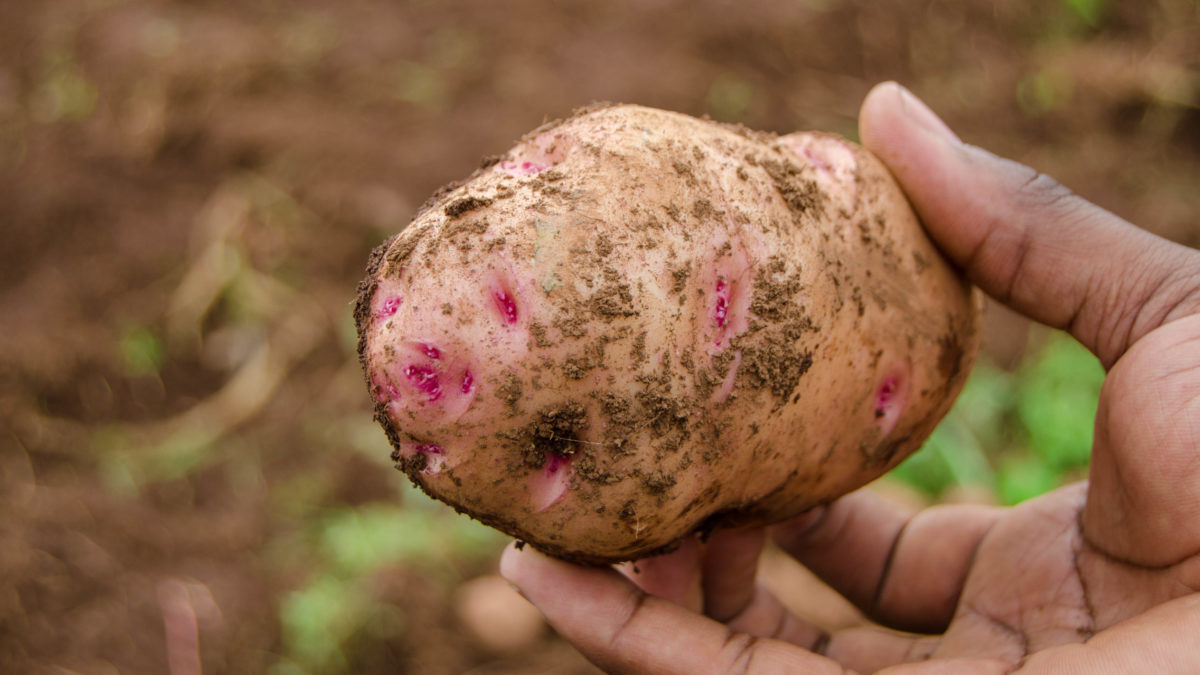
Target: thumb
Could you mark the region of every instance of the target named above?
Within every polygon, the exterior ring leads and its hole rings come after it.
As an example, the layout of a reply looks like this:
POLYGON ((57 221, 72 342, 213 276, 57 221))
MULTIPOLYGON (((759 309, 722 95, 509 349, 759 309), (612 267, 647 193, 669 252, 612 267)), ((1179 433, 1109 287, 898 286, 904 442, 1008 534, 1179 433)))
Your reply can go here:
POLYGON ((886 164, 903 188, 930 234, 943 252, 989 295, 1040 322, 1069 331, 1110 367, 1138 338, 1167 321, 1200 310, 1200 254, 1159 238, 1084 200, 1037 171, 961 142, 930 109, 896 82, 875 86, 865 100, 859 117, 862 143, 886 164))
POLYGON ((1084 533, 1091 544, 1113 558, 1145 567, 1163 568, 1200 553, 1200 456, 1196 451, 1200 443, 1200 316, 1191 316, 1159 327, 1134 344, 1111 370, 1101 390, 1088 488, 1089 494, 1083 517, 1084 533))

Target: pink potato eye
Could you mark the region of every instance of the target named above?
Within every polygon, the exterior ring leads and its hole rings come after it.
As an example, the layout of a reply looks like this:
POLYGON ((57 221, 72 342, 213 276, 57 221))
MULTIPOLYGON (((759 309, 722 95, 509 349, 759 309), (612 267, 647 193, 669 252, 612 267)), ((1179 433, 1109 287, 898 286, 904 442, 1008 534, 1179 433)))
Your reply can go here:
POLYGON ((506 290, 500 290, 493 293, 493 299, 504 320, 510 325, 515 324, 518 320, 518 311, 515 300, 506 290))
POLYGON ((385 300, 376 311, 376 317, 380 319, 387 318, 395 314, 403 303, 403 299, 398 296, 394 296, 385 300))
POLYGON ((572 140, 555 133, 545 133, 522 144, 519 148, 515 149, 512 157, 499 163, 499 169, 513 176, 527 176, 539 173, 551 168, 564 161, 571 148, 574 144, 572 140))
POLYGON ((405 446, 402 453, 407 457, 420 456, 424 458, 425 464, 419 473, 429 476, 434 476, 440 473, 446 466, 445 449, 440 445, 433 443, 420 443, 410 446, 405 446))
POLYGON ((881 430, 886 434, 891 433, 906 407, 908 395, 907 371, 897 369, 884 378, 876 390, 874 402, 874 417, 881 430))
POLYGON ((882 384, 877 395, 876 406, 875 413, 876 417, 882 417, 887 406, 896 392, 897 382, 895 377, 889 377, 882 384))
POLYGON ((569 464, 568 458, 557 453, 550 453, 548 456, 545 471, 549 474, 557 473, 560 469, 569 464))
POLYGON ((538 164, 528 161, 519 162, 509 161, 503 161, 500 165, 503 170, 519 175, 532 175, 550 168, 544 165, 538 164))
POLYGON ((828 173, 832 172, 833 168, 824 158, 820 157, 809 147, 805 147, 803 150, 803 155, 815 166, 819 169, 828 173))
POLYGON ((403 370, 404 374, 408 379, 411 385, 418 390, 425 393, 430 402, 436 401, 441 397, 442 391, 441 385, 437 373, 432 368, 410 365, 403 370))
POLYGON ((472 373, 469 371, 465 371, 461 383, 461 393, 465 395, 471 393, 473 388, 474 380, 472 373))
MULTIPOLYGON (((715 298, 712 318, 715 325, 718 329, 724 329, 728 321, 730 298, 730 287, 723 276, 718 278, 715 284, 715 298)), ((724 331, 719 331, 714 343, 714 347, 721 347, 724 331)))
POLYGON ((533 507, 537 513, 545 510, 562 499, 567 493, 572 473, 571 466, 572 457, 552 452, 546 454, 546 461, 542 468, 533 472, 527 480, 533 507))
POLYGON ((726 324, 728 312, 728 294, 725 292, 728 286, 723 278, 718 278, 716 285, 716 299, 714 313, 714 322, 718 327, 722 327, 726 324))

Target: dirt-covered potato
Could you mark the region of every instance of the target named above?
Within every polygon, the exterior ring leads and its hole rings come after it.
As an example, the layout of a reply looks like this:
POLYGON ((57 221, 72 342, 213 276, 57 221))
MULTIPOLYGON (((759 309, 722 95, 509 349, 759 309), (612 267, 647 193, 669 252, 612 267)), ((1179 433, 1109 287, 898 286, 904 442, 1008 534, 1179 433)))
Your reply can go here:
POLYGON ((378 419, 395 448, 393 459, 423 490, 466 513, 556 556, 599 564, 664 552, 696 529, 782 520, 841 495, 879 476, 919 446, 948 408, 967 375, 977 348, 977 304, 969 286, 940 257, 885 168, 865 150, 835 136, 808 132, 779 137, 637 106, 595 108, 535 131, 503 157, 488 160, 467 182, 439 191, 406 229, 374 252, 356 309, 360 354, 378 419))

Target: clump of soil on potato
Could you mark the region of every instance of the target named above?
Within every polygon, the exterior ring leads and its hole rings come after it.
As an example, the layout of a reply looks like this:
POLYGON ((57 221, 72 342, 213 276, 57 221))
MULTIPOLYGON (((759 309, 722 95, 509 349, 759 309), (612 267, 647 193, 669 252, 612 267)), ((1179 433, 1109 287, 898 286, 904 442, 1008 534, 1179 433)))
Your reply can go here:
POLYGON ((537 469, 543 466, 550 455, 571 456, 577 453, 581 443, 579 435, 587 426, 587 411, 579 402, 572 401, 561 406, 546 409, 540 412, 536 421, 528 426, 524 435, 528 440, 522 454, 526 466, 537 469))

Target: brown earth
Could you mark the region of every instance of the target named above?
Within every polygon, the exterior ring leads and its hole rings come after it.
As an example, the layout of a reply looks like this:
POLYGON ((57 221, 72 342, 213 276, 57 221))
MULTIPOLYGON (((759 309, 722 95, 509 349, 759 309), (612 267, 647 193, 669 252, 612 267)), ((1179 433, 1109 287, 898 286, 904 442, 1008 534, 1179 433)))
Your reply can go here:
MULTIPOLYGON (((471 636, 451 601, 462 580, 490 571, 502 540, 468 529, 450 538, 456 519, 413 495, 388 467, 386 439, 370 423, 370 403, 355 360, 350 303, 370 249, 405 225, 427 196, 542 122, 598 100, 633 102, 734 121, 766 130, 822 129, 854 135, 856 107, 873 82, 897 78, 931 103, 966 140, 1035 166, 1106 208, 1178 242, 1200 245, 1200 6, 1189 0, 1063 2, 847 0, 641 0, 636 2, 430 1, 47 0, 0 3, 0 425, 0 672, 262 672, 592 672, 561 642, 545 636, 504 654, 471 636), (433 541, 419 550, 398 549, 395 535, 365 553, 354 548, 396 518, 414 518, 404 541, 433 541), (312 635, 332 639, 333 653, 303 641, 312 635)), ((989 350, 1004 363, 1020 358, 1026 326, 998 310, 990 315, 989 350)), ((834 604, 808 609, 824 621, 845 620, 834 604)))

